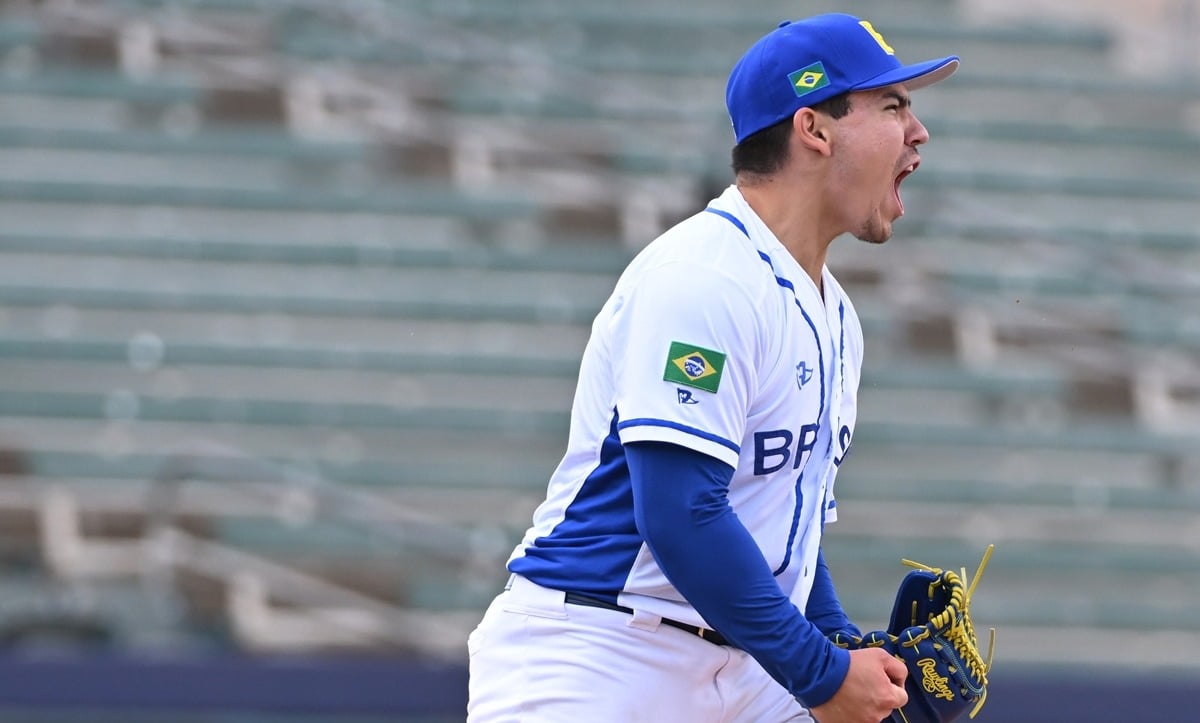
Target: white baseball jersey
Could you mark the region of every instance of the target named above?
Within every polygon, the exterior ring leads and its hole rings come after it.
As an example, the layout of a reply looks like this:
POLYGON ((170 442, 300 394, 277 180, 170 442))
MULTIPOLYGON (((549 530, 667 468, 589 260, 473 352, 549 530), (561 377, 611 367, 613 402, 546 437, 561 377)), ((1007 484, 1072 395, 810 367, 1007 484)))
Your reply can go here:
POLYGON ((629 265, 596 318, 582 361, 566 454, 550 479, 547 499, 535 512, 533 524, 509 560, 509 569, 541 585, 613 599, 625 606, 696 625, 706 624, 666 579, 635 527, 630 480, 621 444, 657 440, 683 446, 723 461, 736 469, 727 493, 730 506, 756 542, 781 587, 801 612, 806 608, 823 526, 836 518, 833 482, 853 436, 863 345, 861 326, 852 304, 827 268, 823 270, 823 294, 732 185, 704 211, 680 223, 647 246, 629 265))

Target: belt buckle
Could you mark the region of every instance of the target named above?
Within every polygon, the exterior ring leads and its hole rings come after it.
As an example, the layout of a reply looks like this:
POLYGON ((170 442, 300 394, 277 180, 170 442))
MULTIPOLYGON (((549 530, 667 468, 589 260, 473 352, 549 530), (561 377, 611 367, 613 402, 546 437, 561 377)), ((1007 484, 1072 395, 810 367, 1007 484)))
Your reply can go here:
POLYGON ((698 627, 696 631, 697 636, 702 640, 706 638, 706 634, 710 632, 702 627, 698 627))

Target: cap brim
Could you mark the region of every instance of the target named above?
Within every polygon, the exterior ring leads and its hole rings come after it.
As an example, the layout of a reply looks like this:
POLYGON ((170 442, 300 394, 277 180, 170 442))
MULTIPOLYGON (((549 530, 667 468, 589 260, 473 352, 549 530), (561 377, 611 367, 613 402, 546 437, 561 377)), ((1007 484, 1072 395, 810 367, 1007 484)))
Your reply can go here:
POLYGON ((852 91, 868 90, 896 84, 903 84, 911 90, 931 85, 947 78, 955 72, 959 65, 959 59, 956 55, 904 66, 884 73, 852 87, 852 91))

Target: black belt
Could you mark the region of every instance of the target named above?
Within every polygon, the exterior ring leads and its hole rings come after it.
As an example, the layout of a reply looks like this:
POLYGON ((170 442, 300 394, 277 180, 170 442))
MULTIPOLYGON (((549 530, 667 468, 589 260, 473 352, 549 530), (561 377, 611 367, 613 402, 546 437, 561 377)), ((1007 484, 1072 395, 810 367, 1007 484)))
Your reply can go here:
MULTIPOLYGON (((723 646, 730 646, 731 644, 726 638, 716 631, 670 619, 662 618, 660 623, 688 632, 716 645, 723 646)), ((565 603, 593 607, 617 611, 632 615, 635 611, 633 609, 577 593, 567 592, 565 596, 565 603)))

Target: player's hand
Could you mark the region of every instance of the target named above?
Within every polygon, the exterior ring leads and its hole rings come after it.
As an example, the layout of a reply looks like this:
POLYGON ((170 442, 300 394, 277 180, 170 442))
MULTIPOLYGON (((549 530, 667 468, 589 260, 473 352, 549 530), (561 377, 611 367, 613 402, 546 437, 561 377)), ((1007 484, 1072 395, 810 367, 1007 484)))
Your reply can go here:
POLYGON ((908 697, 904 687, 907 669, 904 663, 878 648, 865 648, 850 651, 850 666, 846 677, 835 695, 823 705, 811 708, 811 714, 821 723, 876 723, 887 718, 893 710, 904 705, 908 697))

